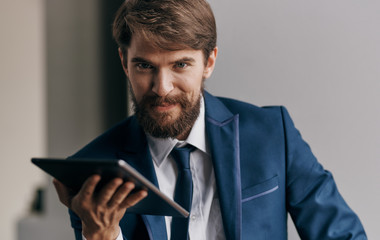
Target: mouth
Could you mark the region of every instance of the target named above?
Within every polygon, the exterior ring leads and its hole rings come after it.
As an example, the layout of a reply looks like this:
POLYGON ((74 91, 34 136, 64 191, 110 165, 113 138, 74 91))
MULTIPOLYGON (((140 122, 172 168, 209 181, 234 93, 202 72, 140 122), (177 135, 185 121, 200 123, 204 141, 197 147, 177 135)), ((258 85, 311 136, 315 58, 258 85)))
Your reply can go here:
POLYGON ((176 103, 163 103, 156 105, 152 106, 155 111, 160 112, 166 112, 173 109, 174 108, 179 104, 176 103))

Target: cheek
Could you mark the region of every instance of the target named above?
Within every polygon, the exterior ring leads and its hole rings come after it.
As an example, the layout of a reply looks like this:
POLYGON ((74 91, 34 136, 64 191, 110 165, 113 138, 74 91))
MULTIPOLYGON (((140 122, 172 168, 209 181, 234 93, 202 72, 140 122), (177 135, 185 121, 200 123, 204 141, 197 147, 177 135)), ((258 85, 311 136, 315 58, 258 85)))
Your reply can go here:
POLYGON ((150 86, 149 81, 145 81, 144 79, 139 78, 132 74, 131 73, 129 79, 131 86, 132 90, 135 96, 137 101, 141 101, 140 100, 143 96, 149 92, 150 88, 150 86))
POLYGON ((177 85, 182 91, 190 93, 192 92, 196 93, 200 92, 200 90, 202 86, 203 79, 203 75, 202 72, 198 71, 190 71, 190 72, 181 78, 177 85))

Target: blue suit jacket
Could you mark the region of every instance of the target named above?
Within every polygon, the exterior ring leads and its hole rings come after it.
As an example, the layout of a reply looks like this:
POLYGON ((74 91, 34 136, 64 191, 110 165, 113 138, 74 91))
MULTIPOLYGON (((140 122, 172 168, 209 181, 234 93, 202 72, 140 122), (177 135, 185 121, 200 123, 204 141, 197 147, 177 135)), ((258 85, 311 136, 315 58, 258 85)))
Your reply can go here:
MULTIPOLYGON (((281 107, 260 108, 246 103, 224 98, 215 98, 205 91, 206 129, 215 173, 225 235, 228 240, 253 239, 263 239, 280 240, 287 239, 287 212, 289 212, 302 239, 367 239, 359 219, 347 205, 338 191, 331 174, 318 163, 307 144, 303 141, 299 133, 295 128, 285 108, 281 107)), ((134 116, 125 120, 96 139, 72 157, 127 159, 130 164, 158 186, 156 177, 145 135, 134 116)), ((125 239, 149 239, 162 240, 167 239, 164 218, 160 216, 126 214, 120 223, 125 239)), ((81 226, 80 219, 70 211, 72 225, 76 233, 77 239, 81 239, 81 226)))

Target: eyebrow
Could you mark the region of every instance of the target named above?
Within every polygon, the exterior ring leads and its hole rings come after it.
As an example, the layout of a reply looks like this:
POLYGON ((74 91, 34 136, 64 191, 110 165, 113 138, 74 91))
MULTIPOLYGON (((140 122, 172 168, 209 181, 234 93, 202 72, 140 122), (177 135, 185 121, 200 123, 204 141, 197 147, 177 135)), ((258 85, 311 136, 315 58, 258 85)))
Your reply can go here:
MULTIPOLYGON (((179 59, 178 59, 171 62, 169 63, 171 64, 181 62, 191 63, 195 63, 196 62, 194 58, 190 57, 184 57, 179 59)), ((131 62, 138 63, 148 63, 153 65, 154 64, 149 61, 141 57, 135 57, 131 59, 131 62)))
POLYGON ((131 61, 132 62, 134 62, 137 63, 135 62, 140 63, 138 62, 151 63, 149 61, 143 58, 139 57, 134 57, 136 58, 132 58, 131 61))
POLYGON ((195 61, 195 59, 190 57, 184 57, 182 58, 174 61, 171 63, 185 62, 190 63, 194 63, 195 61))

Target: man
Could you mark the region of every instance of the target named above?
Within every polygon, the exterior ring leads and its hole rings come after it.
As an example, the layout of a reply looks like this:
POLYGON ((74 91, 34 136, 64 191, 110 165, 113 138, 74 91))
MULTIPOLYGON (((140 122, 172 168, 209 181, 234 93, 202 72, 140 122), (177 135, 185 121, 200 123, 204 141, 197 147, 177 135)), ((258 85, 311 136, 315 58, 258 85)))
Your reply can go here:
POLYGON ((184 186, 176 183, 184 175, 176 156, 178 150, 191 146, 190 161, 191 191, 189 207, 191 217, 180 222, 175 218, 125 213, 126 209, 144 198, 147 193, 143 190, 130 194, 135 185, 117 178, 111 181, 95 195, 94 190, 101 177, 96 175, 89 178, 78 193, 74 195, 58 181, 54 181, 60 199, 70 210, 71 220, 77 239, 241 239, 287 239, 287 213, 289 212, 302 239, 367 239, 360 221, 340 196, 330 173, 322 168, 294 126, 285 108, 281 107, 260 108, 249 104, 229 99, 214 97, 203 89, 203 82, 212 74, 217 56, 215 19, 209 5, 203 0, 127 0, 118 11, 113 26, 114 36, 119 46, 119 52, 122 65, 130 84, 136 115, 125 120, 96 139, 73 156, 77 158, 118 158, 125 159, 169 196, 175 199, 184 186))

